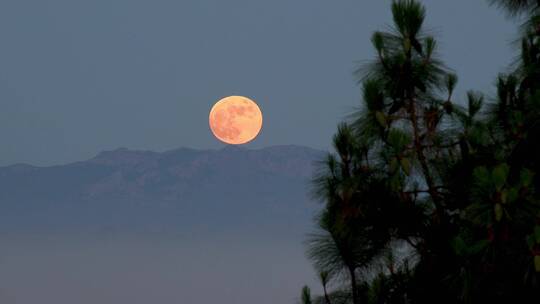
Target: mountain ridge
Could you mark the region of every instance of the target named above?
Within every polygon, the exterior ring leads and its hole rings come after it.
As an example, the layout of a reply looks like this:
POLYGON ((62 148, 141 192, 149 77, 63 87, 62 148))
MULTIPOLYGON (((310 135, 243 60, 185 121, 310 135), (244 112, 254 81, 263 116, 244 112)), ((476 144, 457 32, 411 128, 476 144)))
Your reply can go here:
POLYGON ((282 145, 255 149, 227 146, 221 149, 202 150, 183 147, 162 152, 131 150, 124 148, 101 152, 88 160, 46 167, 17 164, 0 168, 0 225, 9 231, 34 226, 41 228, 85 226, 95 230, 113 226, 132 227, 137 226, 168 227, 188 229, 201 226, 196 220, 212 218, 213 223, 206 225, 204 229, 218 230, 224 227, 240 230, 247 225, 254 229, 255 223, 275 228, 306 225, 314 210, 309 197, 309 185, 317 162, 326 153, 308 147, 289 145, 282 145))
POLYGON ((301 145, 287 144, 275 145, 258 148, 247 148, 242 146, 226 145, 219 149, 209 149, 195 148, 183 146, 159 152, 158 151, 138 149, 132 149, 124 147, 119 147, 112 150, 104 150, 99 152, 95 155, 87 159, 64 163, 51 165, 36 165, 29 163, 21 162, 0 166, 0 169, 21 167, 22 168, 45 168, 63 166, 92 160, 108 154, 112 154, 120 152, 156 154, 167 154, 181 151, 204 152, 215 152, 231 150, 250 151, 260 151, 282 149, 302 149, 315 152, 316 153, 326 153, 323 150, 301 145))

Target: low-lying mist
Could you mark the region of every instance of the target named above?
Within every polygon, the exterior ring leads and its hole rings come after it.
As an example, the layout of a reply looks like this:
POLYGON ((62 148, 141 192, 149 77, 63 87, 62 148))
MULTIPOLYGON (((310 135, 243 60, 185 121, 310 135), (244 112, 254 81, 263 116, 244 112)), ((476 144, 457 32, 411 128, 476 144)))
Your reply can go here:
POLYGON ((49 235, 45 236, 4 236, 0 239, 2 246, 0 253, 0 302, 15 304, 93 304, 97 303, 108 304, 188 303, 192 304, 205 303, 295 303, 301 286, 314 278, 310 265, 304 256, 301 242, 235 237, 222 237, 201 241, 172 236, 161 237, 157 235, 122 235, 94 237, 88 236, 49 235))

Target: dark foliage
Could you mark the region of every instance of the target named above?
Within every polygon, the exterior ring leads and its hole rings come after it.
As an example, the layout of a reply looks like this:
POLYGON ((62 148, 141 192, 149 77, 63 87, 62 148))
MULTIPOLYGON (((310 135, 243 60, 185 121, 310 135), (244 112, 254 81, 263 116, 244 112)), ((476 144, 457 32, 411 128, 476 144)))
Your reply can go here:
POLYGON ((399 0, 392 3, 394 28, 388 32, 376 32, 371 39, 377 55, 371 63, 360 68, 357 73, 362 85, 364 107, 350 122, 340 125, 334 139, 335 153, 328 156, 315 180, 315 194, 326 203, 317 221, 318 232, 312 235, 307 242, 309 256, 319 271, 328 275, 322 281, 326 296, 317 298, 316 302, 355 303, 540 303, 540 208, 538 195, 540 162, 540 18, 538 11, 539 1, 491 1, 512 15, 525 14, 529 17, 521 46, 521 60, 515 71, 497 79, 497 99, 488 104, 480 93, 469 91, 465 107, 456 103, 453 94, 457 79, 437 57, 437 41, 422 31, 425 9, 417 0, 399 0), (327 291, 330 280, 339 286, 335 291, 327 291))

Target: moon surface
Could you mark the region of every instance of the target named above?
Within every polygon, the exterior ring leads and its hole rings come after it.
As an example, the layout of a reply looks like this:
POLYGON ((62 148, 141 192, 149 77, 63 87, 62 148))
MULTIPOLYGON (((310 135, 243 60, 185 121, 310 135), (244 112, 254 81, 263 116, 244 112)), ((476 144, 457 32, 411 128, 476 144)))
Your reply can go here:
POLYGON ((209 122, 210 128, 215 137, 228 144, 238 145, 247 143, 255 138, 260 132, 262 125, 262 112, 256 103, 247 97, 239 96, 229 96, 218 101, 212 108, 209 115, 209 122))

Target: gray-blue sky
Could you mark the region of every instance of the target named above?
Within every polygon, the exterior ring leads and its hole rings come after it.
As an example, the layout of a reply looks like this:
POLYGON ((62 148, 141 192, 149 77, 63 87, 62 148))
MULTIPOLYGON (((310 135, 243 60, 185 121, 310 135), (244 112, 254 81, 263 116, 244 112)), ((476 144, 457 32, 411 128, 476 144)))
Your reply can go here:
MULTIPOLYGON (((161 151, 182 146, 202 148, 216 148, 221 146, 208 131, 207 116, 212 103, 226 95, 239 94, 249 96, 258 101, 265 115, 263 131, 252 147, 293 143, 326 149, 338 121, 359 103, 359 90, 352 76, 356 62, 371 58, 373 54, 369 39, 375 29, 384 29, 390 22, 389 1, 371 0, 264 0, 93 0, 3 0, 0 4, 0 36, 2 40, 0 51, 0 165, 22 162, 43 165, 62 163, 88 158, 103 150, 123 147, 161 151)), ((506 67, 515 53, 509 43, 516 33, 515 26, 482 0, 425 1, 428 9, 428 26, 439 37, 442 57, 460 76, 459 92, 472 88, 490 92, 495 75, 506 67)))

